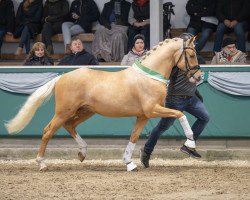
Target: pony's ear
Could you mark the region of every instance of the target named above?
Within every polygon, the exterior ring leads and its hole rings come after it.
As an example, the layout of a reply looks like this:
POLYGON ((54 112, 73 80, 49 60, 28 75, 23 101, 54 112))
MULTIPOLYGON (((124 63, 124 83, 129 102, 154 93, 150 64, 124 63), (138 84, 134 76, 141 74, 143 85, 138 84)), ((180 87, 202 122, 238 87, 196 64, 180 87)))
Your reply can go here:
POLYGON ((196 39, 197 35, 195 36, 194 36, 188 40, 188 45, 191 45, 193 42, 194 44, 194 42, 196 39))

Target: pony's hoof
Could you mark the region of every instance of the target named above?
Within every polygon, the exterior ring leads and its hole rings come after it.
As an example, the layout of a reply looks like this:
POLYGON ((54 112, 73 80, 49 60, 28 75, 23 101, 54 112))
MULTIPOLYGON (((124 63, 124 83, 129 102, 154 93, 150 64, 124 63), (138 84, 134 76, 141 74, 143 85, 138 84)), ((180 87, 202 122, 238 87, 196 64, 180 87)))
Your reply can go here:
POLYGON ((78 159, 79 157, 80 162, 84 162, 82 161, 86 158, 85 157, 82 153, 83 152, 79 152, 78 155, 78 159))
POLYGON ((44 167, 40 167, 39 171, 42 172, 48 171, 48 167, 46 166, 42 166, 44 167))
POLYGON ((136 165, 132 162, 131 162, 127 164, 127 171, 138 171, 137 166, 138 165, 136 165))

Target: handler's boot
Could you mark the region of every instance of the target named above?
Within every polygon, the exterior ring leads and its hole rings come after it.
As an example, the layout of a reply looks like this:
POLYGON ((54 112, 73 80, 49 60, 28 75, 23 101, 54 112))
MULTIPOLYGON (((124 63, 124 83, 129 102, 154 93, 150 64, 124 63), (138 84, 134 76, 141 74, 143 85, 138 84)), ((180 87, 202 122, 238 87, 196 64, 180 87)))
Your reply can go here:
POLYGON ((180 152, 181 151, 186 154, 194 158, 201 158, 201 155, 194 149, 188 147, 184 145, 180 148, 180 152))
POLYGON ((145 168, 149 168, 149 166, 150 154, 147 154, 142 147, 140 150, 140 160, 142 164, 145 168))

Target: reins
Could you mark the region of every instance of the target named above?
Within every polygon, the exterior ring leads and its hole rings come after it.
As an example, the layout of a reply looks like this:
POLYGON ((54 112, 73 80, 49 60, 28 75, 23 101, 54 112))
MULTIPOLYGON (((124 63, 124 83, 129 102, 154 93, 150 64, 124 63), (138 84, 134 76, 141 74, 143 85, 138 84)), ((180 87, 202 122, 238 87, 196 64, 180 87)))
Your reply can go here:
POLYGON ((193 50, 195 53, 196 51, 195 49, 191 47, 187 47, 186 45, 186 41, 183 40, 183 50, 175 66, 179 66, 178 65, 183 55, 185 59, 185 63, 186 71, 181 69, 179 69, 185 73, 185 74, 189 74, 187 73, 192 70, 196 70, 192 75, 192 77, 196 79, 194 76, 194 74, 198 72, 200 69, 200 65, 196 65, 191 68, 190 67, 189 60, 188 62, 187 54, 186 50, 189 49, 193 50))

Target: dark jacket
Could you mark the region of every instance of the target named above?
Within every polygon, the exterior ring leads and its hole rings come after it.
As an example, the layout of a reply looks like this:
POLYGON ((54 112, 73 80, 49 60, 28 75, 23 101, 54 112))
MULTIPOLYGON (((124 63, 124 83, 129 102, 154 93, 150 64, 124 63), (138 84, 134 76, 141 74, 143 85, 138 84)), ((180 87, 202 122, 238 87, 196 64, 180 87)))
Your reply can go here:
POLYGON ((216 17, 216 10, 217 0, 189 0, 186 5, 186 10, 190 17, 190 21, 188 27, 190 27, 200 29, 203 27, 204 28, 210 28, 215 29, 216 27, 217 26, 211 23, 203 22, 201 21, 201 17, 207 17, 211 16, 216 17))
POLYGON ((92 23, 98 20, 100 16, 100 13, 98 8, 96 4, 93 0, 76 0, 72 2, 70 9, 70 20, 75 23, 78 24, 88 33, 92 31, 92 23), (72 13, 75 13, 81 17, 77 20, 76 20, 72 18, 72 13))
MULTIPOLYGON (((109 18, 114 8, 114 4, 115 0, 111 0, 110 2, 104 4, 104 7, 101 14, 100 19, 100 24, 105 26, 107 24, 111 25, 110 24, 109 18)), ((124 0, 122 0, 121 3, 121 15, 119 17, 120 24, 125 26, 129 26, 128 19, 129 12, 131 4, 131 3, 124 0)))
POLYGON ((67 0, 59 0, 51 2, 50 0, 46 0, 43 11, 43 14, 42 23, 45 23, 45 17, 47 22, 52 23, 52 24, 57 22, 62 23, 67 19, 69 12, 69 4, 67 0))
POLYGON ((141 7, 134 2, 131 4, 133 5, 131 5, 134 12, 134 17, 137 21, 142 22, 142 21, 150 18, 150 2, 148 1, 146 2, 145 3, 142 7, 141 7))
POLYGON ((0 3, 0 30, 7 30, 5 31, 13 33, 15 24, 15 16, 13 2, 10 0, 2 0, 0 3))
POLYGON ((93 55, 89 53, 84 49, 84 50, 78 53, 74 54, 73 53, 64 57, 59 63, 58 65, 98 65, 98 61, 96 59, 93 55))
POLYGON ((16 27, 14 35, 15 38, 20 37, 24 26, 27 26, 31 34, 32 39, 33 38, 38 34, 41 32, 41 21, 43 10, 43 4, 42 0, 34 0, 34 2, 32 2, 28 10, 26 12, 23 8, 23 5, 24 1, 20 3, 20 4, 17 11, 16 18, 16 27))
POLYGON ((249 15, 249 0, 218 0, 217 8, 216 11, 216 15, 219 21, 222 22, 226 19, 231 20, 236 20, 239 22, 246 21, 249 15))
POLYGON ((32 57, 29 59, 25 60, 24 64, 22 65, 31 66, 37 66, 41 65, 39 66, 48 65, 54 65, 54 62, 52 58, 46 56, 42 57, 32 56, 34 57, 32 57))

